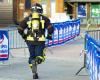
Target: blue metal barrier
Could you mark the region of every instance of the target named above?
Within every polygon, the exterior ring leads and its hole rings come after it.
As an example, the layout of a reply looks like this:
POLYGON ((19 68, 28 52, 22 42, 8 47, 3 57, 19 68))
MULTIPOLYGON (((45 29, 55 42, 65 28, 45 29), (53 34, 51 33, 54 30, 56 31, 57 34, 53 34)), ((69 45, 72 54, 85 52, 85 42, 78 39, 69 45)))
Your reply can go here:
MULTIPOLYGON (((80 34, 80 19, 78 19, 76 20, 63 22, 57 23, 52 23, 52 25, 54 28, 55 29, 54 32, 53 36, 53 40, 47 40, 46 42, 46 46, 48 46, 48 47, 57 45, 62 44, 76 37, 80 34)), ((10 38, 9 43, 10 49, 15 48, 22 48, 27 47, 26 43, 24 41, 18 33, 18 32, 16 28, 16 27, 13 29, 9 29, 9 38, 10 36, 9 40, 10 38)))
POLYGON ((0 61, 3 61, 8 60, 9 56, 9 42, 8 31, 6 30, 0 30, 0 61))
POLYGON ((46 42, 48 45, 49 46, 57 45, 62 44, 78 36, 79 36, 80 32, 80 19, 76 19, 78 20, 69 21, 58 23, 54 23, 52 24, 55 30, 54 29, 53 40, 48 40, 50 41, 46 42))
POLYGON ((91 31, 87 31, 86 35, 85 36, 86 40, 85 45, 85 49, 87 50, 86 59, 86 67, 88 71, 90 76, 90 80, 100 80, 100 43, 99 45, 100 41, 100 30, 95 30, 91 31))
MULTIPOLYGON (((52 23, 52 27, 53 26, 55 30, 54 29, 53 40, 47 40, 46 43, 47 48, 48 47, 62 44, 76 37, 80 34, 80 19, 78 19, 76 20, 63 22, 57 23, 52 23)), ((8 43, 10 44, 8 45, 10 50, 13 49, 24 48, 28 47, 27 46, 25 42, 19 34, 17 30, 17 25, 12 25, 10 26, 6 29, 8 33, 7 34, 9 38, 8 43)), ((8 55, 7 58, 4 58, 8 60, 9 55, 7 54, 8 55)), ((0 59, 1 62, 3 59, 0 59)), ((1 53, 0 56, 1 58, 1 53)), ((0 35, 1 37, 1 33, 0 35)))
MULTIPOLYGON (((52 27, 53 26, 55 30, 54 29, 53 40, 47 40, 46 42, 46 46, 48 46, 48 47, 57 45, 62 44, 76 37, 80 34, 80 19, 78 19, 76 20, 63 22, 57 23, 52 23, 52 27)), ((9 43, 10 49, 17 48, 24 48, 28 46, 26 44, 19 34, 17 30, 16 25, 15 28, 11 29, 10 27, 9 30, 9 40, 10 38, 9 43)))

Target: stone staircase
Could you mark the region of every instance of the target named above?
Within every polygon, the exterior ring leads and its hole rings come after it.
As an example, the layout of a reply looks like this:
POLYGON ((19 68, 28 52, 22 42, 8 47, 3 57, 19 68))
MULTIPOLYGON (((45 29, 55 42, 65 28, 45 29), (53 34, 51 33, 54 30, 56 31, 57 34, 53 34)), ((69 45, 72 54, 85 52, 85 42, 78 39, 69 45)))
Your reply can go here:
POLYGON ((6 26, 12 24, 13 24, 13 6, 11 5, 0 5, 0 26, 6 26))

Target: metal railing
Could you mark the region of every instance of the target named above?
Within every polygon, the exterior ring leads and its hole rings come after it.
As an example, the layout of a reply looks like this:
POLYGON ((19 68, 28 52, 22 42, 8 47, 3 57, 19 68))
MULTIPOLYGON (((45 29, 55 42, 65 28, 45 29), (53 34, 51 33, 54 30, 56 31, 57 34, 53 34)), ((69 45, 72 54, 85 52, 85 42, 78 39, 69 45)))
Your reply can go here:
POLYGON ((100 30, 90 30, 92 31, 87 31, 87 34, 93 38, 97 43, 100 43, 100 30))
POLYGON ((93 30, 91 31, 87 31, 85 37, 85 50, 87 51, 86 56, 86 68, 88 71, 90 76, 90 80, 100 80, 100 30, 93 30))
POLYGON ((27 47, 26 43, 25 42, 22 38, 20 34, 19 34, 17 29, 15 28, 11 30, 10 29, 8 33, 9 35, 9 47, 10 49, 23 48, 27 47))

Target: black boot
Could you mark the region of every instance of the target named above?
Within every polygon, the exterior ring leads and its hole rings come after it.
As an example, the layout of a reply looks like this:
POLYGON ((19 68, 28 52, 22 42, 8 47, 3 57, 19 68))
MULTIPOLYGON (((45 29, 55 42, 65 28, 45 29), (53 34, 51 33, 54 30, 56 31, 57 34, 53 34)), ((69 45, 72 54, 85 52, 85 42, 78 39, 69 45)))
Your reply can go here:
POLYGON ((32 61, 32 67, 33 79, 38 79, 39 78, 37 72, 37 66, 36 61, 32 61))
POLYGON ((33 74, 33 79, 39 79, 38 74, 36 73, 33 74))

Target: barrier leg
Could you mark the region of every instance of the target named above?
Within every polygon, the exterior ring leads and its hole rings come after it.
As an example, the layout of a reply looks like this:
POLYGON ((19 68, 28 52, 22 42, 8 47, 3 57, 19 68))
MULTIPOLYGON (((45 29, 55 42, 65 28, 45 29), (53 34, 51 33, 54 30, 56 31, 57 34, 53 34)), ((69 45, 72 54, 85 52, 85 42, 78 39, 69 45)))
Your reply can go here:
POLYGON ((81 32, 79 36, 80 38, 84 39, 84 33, 81 32))
POLYGON ((45 48, 52 54, 54 54, 52 50, 49 48, 45 48))
POLYGON ((5 64, 4 60, 3 62, 2 60, 0 63, 1 66, 1 64, 5 64))
POLYGON ((6 61, 0 61, 0 66, 8 66, 9 65, 8 60, 6 61))
POLYGON ((11 49, 9 49, 9 55, 11 58, 15 58, 14 57, 11 52, 11 49))
POLYGON ((82 69, 84 69, 86 66, 85 59, 86 61, 86 51, 83 51, 84 55, 84 63, 82 67, 77 71, 76 75, 78 75, 82 69))

